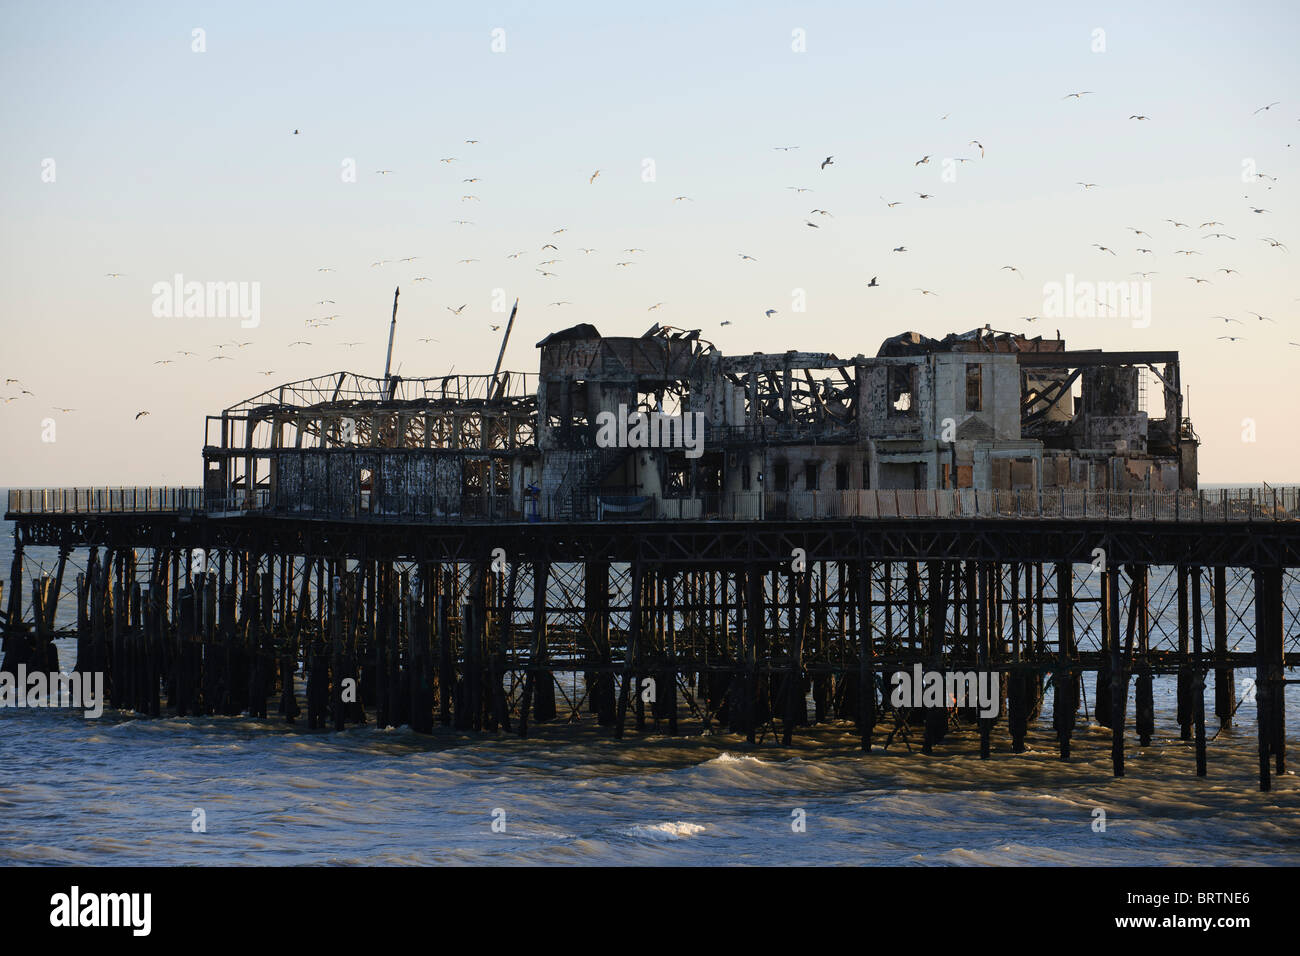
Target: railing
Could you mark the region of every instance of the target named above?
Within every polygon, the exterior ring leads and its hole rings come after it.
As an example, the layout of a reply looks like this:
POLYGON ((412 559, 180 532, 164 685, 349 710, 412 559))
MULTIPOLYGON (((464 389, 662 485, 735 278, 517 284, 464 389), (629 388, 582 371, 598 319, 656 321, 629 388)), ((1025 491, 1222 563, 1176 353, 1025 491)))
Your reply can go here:
POLYGON ((148 513, 188 513, 203 510, 203 489, 191 487, 85 487, 78 488, 28 489, 9 489, 7 512, 17 514, 87 514, 143 512, 148 513))
POLYGON ((268 514, 291 517, 443 523, 531 521, 566 521, 801 520, 823 518, 965 518, 1156 521, 1161 522, 1259 522, 1300 520, 1300 488, 1265 487, 1177 493, 1088 491, 1064 489, 1022 490, 849 490, 843 491, 706 493, 684 499, 637 495, 632 488, 588 494, 561 492, 515 508, 508 496, 407 494, 365 492, 347 496, 316 494, 287 498, 262 488, 212 497, 199 488, 110 488, 12 489, 8 495, 8 513, 19 515, 132 513, 268 514))

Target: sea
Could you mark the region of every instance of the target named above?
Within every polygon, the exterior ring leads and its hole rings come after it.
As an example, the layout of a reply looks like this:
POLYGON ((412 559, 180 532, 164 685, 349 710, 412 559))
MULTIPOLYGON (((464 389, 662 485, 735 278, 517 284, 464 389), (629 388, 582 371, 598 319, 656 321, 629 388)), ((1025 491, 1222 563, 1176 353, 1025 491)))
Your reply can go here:
MULTIPOLYGON (((975 731, 953 732, 928 756, 913 737, 863 754, 851 723, 841 722, 800 729, 789 748, 769 734, 753 746, 731 733, 628 734, 616 742, 586 714, 578 724, 532 726, 526 741, 514 735, 468 735, 439 727, 431 736, 367 725, 335 733, 249 717, 140 718, 112 710, 89 720, 78 711, 0 708, 0 865, 616 865, 701 866, 898 865, 949 866, 1300 865, 1300 783, 1293 768, 1274 778, 1272 792, 1259 793, 1254 703, 1245 692, 1230 728, 1220 729, 1207 688, 1208 777, 1196 778, 1193 744, 1179 739, 1173 677, 1155 678, 1156 734, 1141 748, 1129 724, 1125 777, 1111 776, 1110 733, 1080 710, 1070 762, 1059 761, 1051 719, 1050 694, 1021 754, 1012 754, 1004 720, 995 727, 992 757, 981 761, 975 731)), ((1300 686, 1287 687, 1286 734, 1291 767, 1300 766, 1300 686)), ((1286 649, 1296 651, 1300 590, 1292 579, 1286 602, 1286 649)), ((0 520, 0 570, 7 576, 12 554, 12 524, 0 520)), ((1230 648, 1251 650, 1250 632, 1230 613, 1230 648)), ((1249 602, 1247 576, 1230 580, 1232 608, 1249 602)), ((63 670, 75 663, 75 639, 57 640, 63 670)), ((26 559, 54 567, 54 549, 32 549, 26 559)), ((59 626, 75 624, 75 607, 65 599, 59 609, 59 626)), ((1153 584, 1153 604, 1169 599, 1153 584)))

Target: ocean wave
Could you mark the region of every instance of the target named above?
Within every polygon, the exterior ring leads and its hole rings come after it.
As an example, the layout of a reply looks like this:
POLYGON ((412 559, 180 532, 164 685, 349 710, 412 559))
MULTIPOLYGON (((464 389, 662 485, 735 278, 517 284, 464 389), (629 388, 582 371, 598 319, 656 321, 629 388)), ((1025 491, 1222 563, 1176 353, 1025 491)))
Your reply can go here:
POLYGON ((658 842, 679 840, 696 836, 706 831, 706 826, 699 824, 677 821, 643 825, 634 825, 626 831, 627 835, 641 839, 647 839, 658 842))

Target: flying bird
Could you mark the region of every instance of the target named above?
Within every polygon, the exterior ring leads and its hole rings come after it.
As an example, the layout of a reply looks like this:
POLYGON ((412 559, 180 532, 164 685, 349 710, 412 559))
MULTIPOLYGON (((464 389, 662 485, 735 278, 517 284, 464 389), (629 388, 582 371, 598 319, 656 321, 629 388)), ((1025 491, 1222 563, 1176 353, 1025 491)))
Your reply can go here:
POLYGON ((980 154, 981 158, 984 158, 984 148, 980 142, 976 141, 971 141, 967 144, 977 146, 980 150, 980 154))
POLYGON ((1270 110, 1274 106, 1279 105, 1280 101, 1277 101, 1261 107, 1254 111, 1252 115, 1256 115, 1260 112, 1270 110))
POLYGON ((769 318, 774 315, 777 314, 777 310, 773 309, 769 309, 764 312, 765 316, 769 318))
POLYGON ((873 276, 869 283, 866 286, 870 288, 874 287, 878 287, 877 277, 873 276))
POLYGON ((1081 91, 1065 95, 1062 99, 1069 98, 1080 98, 1084 95, 1090 95, 1096 91, 1081 91))
POLYGON ((930 159, 930 155, 928 153, 919 160, 914 163, 914 167, 924 164, 928 164, 930 159))
POLYGON ((453 308, 448 305, 447 310, 458 316, 466 306, 466 304, 462 304, 462 306, 453 308))
POLYGON ((833 156, 827 156, 825 160, 821 164, 819 168, 823 170, 827 166, 833 164, 833 156))
POLYGON ((746 254, 740 253, 742 254, 738 254, 742 260, 757 261, 755 257, 750 256, 746 254))
POLYGON ((1149 120, 1149 117, 1145 115, 1130 115, 1129 119, 1142 121, 1149 120))
POLYGON ((592 184, 599 175, 601 171, 599 169, 592 173, 589 179, 589 184, 592 184))
POLYGON ((138 420, 143 417, 147 416, 151 413, 147 410, 143 410, 136 413, 133 420, 138 420))

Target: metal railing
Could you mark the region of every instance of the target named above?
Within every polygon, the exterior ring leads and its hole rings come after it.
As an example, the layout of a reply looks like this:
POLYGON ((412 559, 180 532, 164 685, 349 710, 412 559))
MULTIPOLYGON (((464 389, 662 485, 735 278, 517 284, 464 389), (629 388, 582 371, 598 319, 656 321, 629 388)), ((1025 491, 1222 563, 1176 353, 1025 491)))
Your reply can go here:
POLYGON ((262 488, 215 496, 193 487, 140 488, 10 489, 7 512, 16 515, 142 513, 268 514, 295 517, 445 523, 531 521, 568 521, 799 520, 821 518, 968 518, 1094 520, 1133 520, 1167 522, 1259 522, 1300 520, 1300 488, 1244 488, 1195 492, 1091 491, 1072 489, 995 490, 871 490, 709 493, 680 498, 638 495, 631 489, 580 494, 562 491, 516 507, 508 495, 439 495, 365 492, 346 496, 315 494, 288 496, 262 488))
POLYGON ((192 487, 83 487, 79 488, 9 489, 7 512, 15 514, 59 514, 144 513, 191 513, 203 510, 203 489, 192 487))

